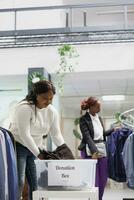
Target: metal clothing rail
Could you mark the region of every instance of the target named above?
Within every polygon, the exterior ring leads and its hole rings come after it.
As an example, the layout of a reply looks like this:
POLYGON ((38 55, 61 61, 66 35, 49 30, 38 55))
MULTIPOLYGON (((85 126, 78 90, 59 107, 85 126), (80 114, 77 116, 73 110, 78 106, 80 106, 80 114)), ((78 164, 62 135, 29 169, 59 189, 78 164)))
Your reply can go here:
POLYGON ((134 6, 134 2, 132 0, 126 1, 97 3, 93 3, 73 5, 64 5, 52 6, 40 7, 14 8, 10 8, 0 9, 0 13, 14 13, 14 30, 0 30, 0 48, 28 47, 35 46, 45 46, 58 45, 66 43, 71 44, 86 44, 101 43, 124 42, 134 42, 134 24, 132 27, 128 27, 127 22, 128 21, 127 17, 128 11, 127 6, 134 6), (50 27, 51 28, 33 29, 26 29, 20 30, 17 26, 17 18, 19 12, 38 11, 42 11, 42 10, 46 11, 51 10, 63 10, 65 15, 65 27, 54 28, 50 27), (112 7, 120 7, 123 6, 123 11, 121 9, 121 13, 123 12, 123 24, 119 26, 97 26, 99 25, 91 26, 87 26, 87 14, 85 9, 89 8, 112 7), (82 26, 74 27, 70 21, 72 20, 72 13, 73 9, 79 9, 81 8, 83 12, 83 22, 82 26))

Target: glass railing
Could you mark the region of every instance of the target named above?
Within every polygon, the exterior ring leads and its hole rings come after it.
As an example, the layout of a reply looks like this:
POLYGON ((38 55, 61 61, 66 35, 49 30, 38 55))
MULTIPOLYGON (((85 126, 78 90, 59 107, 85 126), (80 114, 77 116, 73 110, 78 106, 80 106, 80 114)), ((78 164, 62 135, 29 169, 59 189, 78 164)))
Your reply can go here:
POLYGON ((92 4, 66 5, 57 6, 37 7, 20 8, 4 9, 0 9, 0 31, 22 30, 43 29, 51 29, 52 32, 62 28, 65 29, 69 28, 74 29, 78 28, 84 30, 119 30, 134 29, 134 3, 128 1, 128 3, 100 3, 92 4))

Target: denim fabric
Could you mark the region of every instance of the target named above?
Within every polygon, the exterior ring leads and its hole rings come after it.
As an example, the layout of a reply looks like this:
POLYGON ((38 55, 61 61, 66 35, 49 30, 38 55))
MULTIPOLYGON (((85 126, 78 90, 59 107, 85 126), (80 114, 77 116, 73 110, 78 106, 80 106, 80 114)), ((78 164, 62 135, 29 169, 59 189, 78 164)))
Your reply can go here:
POLYGON ((120 128, 122 129, 118 129, 110 135, 107 139, 107 145, 106 143, 107 148, 108 166, 108 174, 109 178, 110 178, 118 182, 126 182, 126 176, 125 169, 123 161, 122 153, 125 142, 128 137, 132 132, 133 131, 127 128, 120 128))
POLYGON ((5 195, 5 175, 4 170, 5 172, 4 162, 2 154, 2 150, 0 145, 0 200, 6 200, 5 195))
POLYGON ((0 129, 3 133, 5 138, 6 149, 7 153, 7 157, 8 173, 8 194, 9 192, 8 196, 9 196, 8 200, 17 200, 18 196, 18 186, 17 169, 16 156, 13 145, 11 138, 9 135, 7 130, 3 128, 0 128, 0 129))
POLYGON ((30 150, 19 143, 16 143, 17 159, 18 172, 19 182, 19 198, 21 198, 24 184, 25 182, 25 174, 27 179, 29 187, 29 200, 32 200, 32 192, 36 190, 37 190, 37 182, 36 171, 36 167, 34 161, 36 158, 31 152, 30 150))
POLYGON ((129 135, 125 143, 122 154, 123 158, 123 160, 125 168, 127 180, 127 183, 128 187, 134 189, 134 133, 130 134, 132 135, 129 135))

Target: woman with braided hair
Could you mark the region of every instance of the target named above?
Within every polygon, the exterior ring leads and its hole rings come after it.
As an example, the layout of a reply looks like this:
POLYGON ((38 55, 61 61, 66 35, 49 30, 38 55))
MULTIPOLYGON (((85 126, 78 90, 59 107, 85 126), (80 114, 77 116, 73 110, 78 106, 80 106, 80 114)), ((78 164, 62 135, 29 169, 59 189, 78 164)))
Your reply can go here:
POLYGON ((56 91, 54 85, 50 82, 45 80, 41 80, 41 81, 34 83, 32 89, 26 97, 25 99, 18 103, 16 107, 11 125, 10 130, 13 134, 16 141, 17 161, 18 168, 19 190, 19 200, 21 199, 25 179, 25 175, 26 175, 29 187, 30 195, 29 199, 32 200, 32 192, 37 189, 37 183, 35 166, 34 161, 37 158, 42 159, 41 153, 40 153, 42 149, 46 149, 43 145, 43 136, 50 133, 52 140, 57 147, 61 146, 65 143, 60 130, 59 119, 58 113, 54 107, 51 103, 54 95, 56 91))
POLYGON ((107 180, 107 160, 106 153, 105 140, 105 136, 109 135, 114 131, 113 129, 106 131, 105 130, 102 121, 101 117, 98 116, 99 111, 100 113, 101 108, 101 104, 98 98, 94 97, 89 97, 88 99, 84 99, 81 103, 81 114, 83 110, 87 112, 86 113, 80 117, 80 121, 79 122, 80 128, 82 135, 82 140, 80 146, 77 148, 81 151, 81 155, 83 159, 96 159, 98 160, 96 170, 96 186, 99 187, 99 200, 102 200, 102 198, 107 180))

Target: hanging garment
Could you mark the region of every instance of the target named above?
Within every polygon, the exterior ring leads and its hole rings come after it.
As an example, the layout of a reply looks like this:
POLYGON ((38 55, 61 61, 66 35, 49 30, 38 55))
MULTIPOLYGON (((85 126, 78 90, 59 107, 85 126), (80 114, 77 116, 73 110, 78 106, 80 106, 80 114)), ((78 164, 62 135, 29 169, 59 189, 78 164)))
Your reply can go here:
POLYGON ((7 171, 8 177, 8 200, 17 200, 18 198, 18 178, 17 169, 16 156, 12 141, 10 135, 8 134, 8 130, 5 129, 0 127, 1 132, 4 134, 5 140, 6 150, 7 154, 7 158, 8 172, 7 171))
POLYGON ((128 187, 134 189, 134 133, 130 135, 127 139, 124 146, 122 156, 123 156, 123 160, 125 168, 126 174, 127 183, 128 187))
POLYGON ((0 199, 2 200, 6 200, 6 196, 5 193, 6 195, 5 188, 5 171, 4 160, 2 154, 2 148, 0 144, 0 199))
POLYGON ((0 141, 1 153, 0 154, 3 159, 4 164, 4 168, 3 170, 1 165, 1 169, 0 167, 1 171, 3 174, 5 178, 5 180, 4 185, 5 183, 5 189, 3 188, 5 195, 5 199, 8 199, 8 186, 7 188, 8 184, 8 170, 7 159, 7 155, 6 146, 5 139, 4 135, 0 129, 0 141))
POLYGON ((125 142, 127 138, 132 132, 133 131, 127 128, 120 128, 122 129, 118 129, 109 136, 108 136, 106 144, 107 151, 108 165, 108 174, 109 178, 110 178, 118 182, 126 182, 126 176, 125 169, 122 156, 122 153, 125 142))

